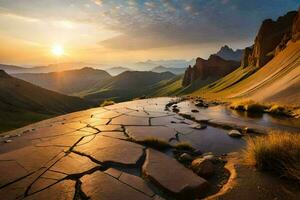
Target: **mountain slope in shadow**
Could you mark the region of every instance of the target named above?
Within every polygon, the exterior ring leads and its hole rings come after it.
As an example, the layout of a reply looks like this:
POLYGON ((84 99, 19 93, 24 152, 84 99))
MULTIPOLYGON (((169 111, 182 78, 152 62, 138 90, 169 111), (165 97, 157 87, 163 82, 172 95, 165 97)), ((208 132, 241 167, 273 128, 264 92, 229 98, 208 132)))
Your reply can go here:
POLYGON ((58 115, 62 114, 76 111, 88 108, 93 106, 94 104, 80 98, 63 95, 49 90, 44 89, 22 80, 13 77, 9 75, 4 71, 0 69, 0 127, 1 127, 0 131, 8 130, 12 128, 17 128, 36 121, 58 115))

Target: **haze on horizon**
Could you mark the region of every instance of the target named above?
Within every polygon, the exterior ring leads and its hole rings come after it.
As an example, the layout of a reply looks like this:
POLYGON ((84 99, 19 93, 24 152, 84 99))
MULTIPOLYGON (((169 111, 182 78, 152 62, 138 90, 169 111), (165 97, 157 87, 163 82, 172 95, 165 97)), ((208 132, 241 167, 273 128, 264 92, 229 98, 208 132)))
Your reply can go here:
POLYGON ((263 19, 270 18, 275 19, 289 11, 294 10, 300 5, 298 0, 256 0, 250 1, 234 0, 131 0, 19 0, 0 0, 0 63, 30 65, 46 64, 58 62, 82 62, 108 64, 121 64, 151 59, 155 60, 162 59, 189 59, 200 56, 205 58, 216 51, 221 45, 228 44, 234 48, 243 48, 253 43, 253 39, 263 19))

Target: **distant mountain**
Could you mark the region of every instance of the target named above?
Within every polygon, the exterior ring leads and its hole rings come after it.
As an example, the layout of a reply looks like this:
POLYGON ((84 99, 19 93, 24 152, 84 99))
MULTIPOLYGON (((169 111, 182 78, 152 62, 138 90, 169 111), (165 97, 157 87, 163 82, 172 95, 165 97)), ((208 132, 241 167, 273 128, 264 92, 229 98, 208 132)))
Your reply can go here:
POLYGON ((159 73, 166 72, 170 72, 177 75, 181 74, 185 74, 184 73, 186 69, 187 68, 177 68, 165 67, 161 65, 159 66, 158 66, 152 69, 151 71, 159 73))
POLYGON ((47 89, 59 92, 65 94, 75 94, 93 87, 98 84, 107 80, 112 77, 105 71, 86 67, 81 69, 75 70, 70 70, 58 72, 44 73, 34 73, 12 74, 16 77, 47 89))
POLYGON ((149 71, 156 67, 161 65, 162 66, 169 68, 187 68, 185 67, 195 62, 194 61, 194 60, 148 60, 144 62, 138 62, 131 66, 129 67, 131 68, 138 71, 149 71))
POLYGON ((29 69, 28 68, 20 67, 21 66, 12 65, 0 64, 0 70, 4 70, 5 72, 10 74, 13 73, 25 72, 29 69))
POLYGON ((175 75, 169 72, 158 73, 147 71, 126 71, 117 76, 113 77, 105 82, 101 87, 95 87, 95 88, 86 92, 85 98, 90 100, 99 101, 107 99, 111 99, 115 101, 121 101, 128 100, 150 94, 157 89, 160 85, 165 83, 175 77, 175 75))
POLYGON ((107 71, 110 75, 114 76, 118 75, 126 71, 131 71, 131 69, 123 67, 111 67, 113 68, 109 68, 104 71, 107 71))
POLYGON ((6 131, 10 129, 20 127, 30 123, 57 115, 76 111, 88 108, 94 105, 89 102, 80 98, 63 95, 52 91, 47 90, 24 81, 13 77, 9 75, 4 71, 0 69, 0 131, 6 131))
POLYGON ((225 45, 223 46, 222 46, 220 50, 216 53, 216 55, 226 60, 230 60, 241 61, 243 55, 243 51, 242 49, 238 49, 234 51, 233 49, 226 45, 225 45))
POLYGON ((188 86, 192 84, 197 81, 201 80, 205 82, 202 83, 208 84, 208 83, 216 80, 228 74, 233 71, 240 66, 240 62, 235 61, 231 60, 226 60, 216 55, 211 55, 207 60, 200 58, 200 57, 196 59, 196 63, 193 67, 189 66, 185 73, 182 84, 184 86, 188 86))

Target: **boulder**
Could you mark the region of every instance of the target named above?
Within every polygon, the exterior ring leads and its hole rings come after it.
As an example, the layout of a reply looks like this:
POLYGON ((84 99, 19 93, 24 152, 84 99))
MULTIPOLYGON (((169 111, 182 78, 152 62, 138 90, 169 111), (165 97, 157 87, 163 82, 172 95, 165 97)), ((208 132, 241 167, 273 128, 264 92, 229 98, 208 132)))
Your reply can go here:
POLYGON ((206 158, 198 158, 194 160, 191 165, 192 170, 197 174, 202 177, 208 177, 212 176, 215 172, 215 168, 213 163, 210 159, 206 158))
POLYGON ((197 129, 198 130, 207 128, 207 125, 203 124, 195 123, 193 124, 191 124, 190 127, 194 129, 197 129))
POLYGON ((232 130, 228 132, 228 135, 232 137, 238 137, 236 138, 242 137, 242 133, 241 135, 240 131, 236 130, 232 130))
POLYGON ((190 154, 186 153, 182 153, 179 157, 179 159, 178 157, 179 161, 184 162, 190 162, 194 159, 193 158, 190 154))

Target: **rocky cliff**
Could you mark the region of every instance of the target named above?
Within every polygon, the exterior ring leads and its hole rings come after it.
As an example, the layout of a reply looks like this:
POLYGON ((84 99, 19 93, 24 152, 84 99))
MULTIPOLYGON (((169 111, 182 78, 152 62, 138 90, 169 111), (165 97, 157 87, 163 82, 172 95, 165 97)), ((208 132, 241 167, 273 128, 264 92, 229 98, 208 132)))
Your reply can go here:
POLYGON ((212 55, 206 60, 201 58, 197 58, 196 61, 195 65, 193 67, 190 65, 185 72, 182 84, 183 86, 187 86, 199 79, 200 79, 204 80, 209 78, 213 78, 213 79, 222 77, 236 69, 240 64, 240 62, 230 60, 226 60, 216 55, 212 55))
POLYGON ((242 49, 238 49, 234 50, 227 45, 225 45, 220 48, 220 50, 215 54, 218 56, 226 60, 230 60, 241 61, 241 59, 243 55, 243 51, 242 49))
POLYGON ((279 17, 276 21, 269 19, 264 20, 261 26, 255 39, 254 44, 252 48, 246 48, 244 52, 243 58, 241 62, 243 67, 247 67, 249 66, 254 67, 258 67, 258 68, 263 66, 267 63, 275 56, 286 47, 287 42, 293 37, 296 38, 300 36, 296 33, 299 33, 299 28, 300 28, 298 15, 296 11, 292 11, 283 16, 279 17))

